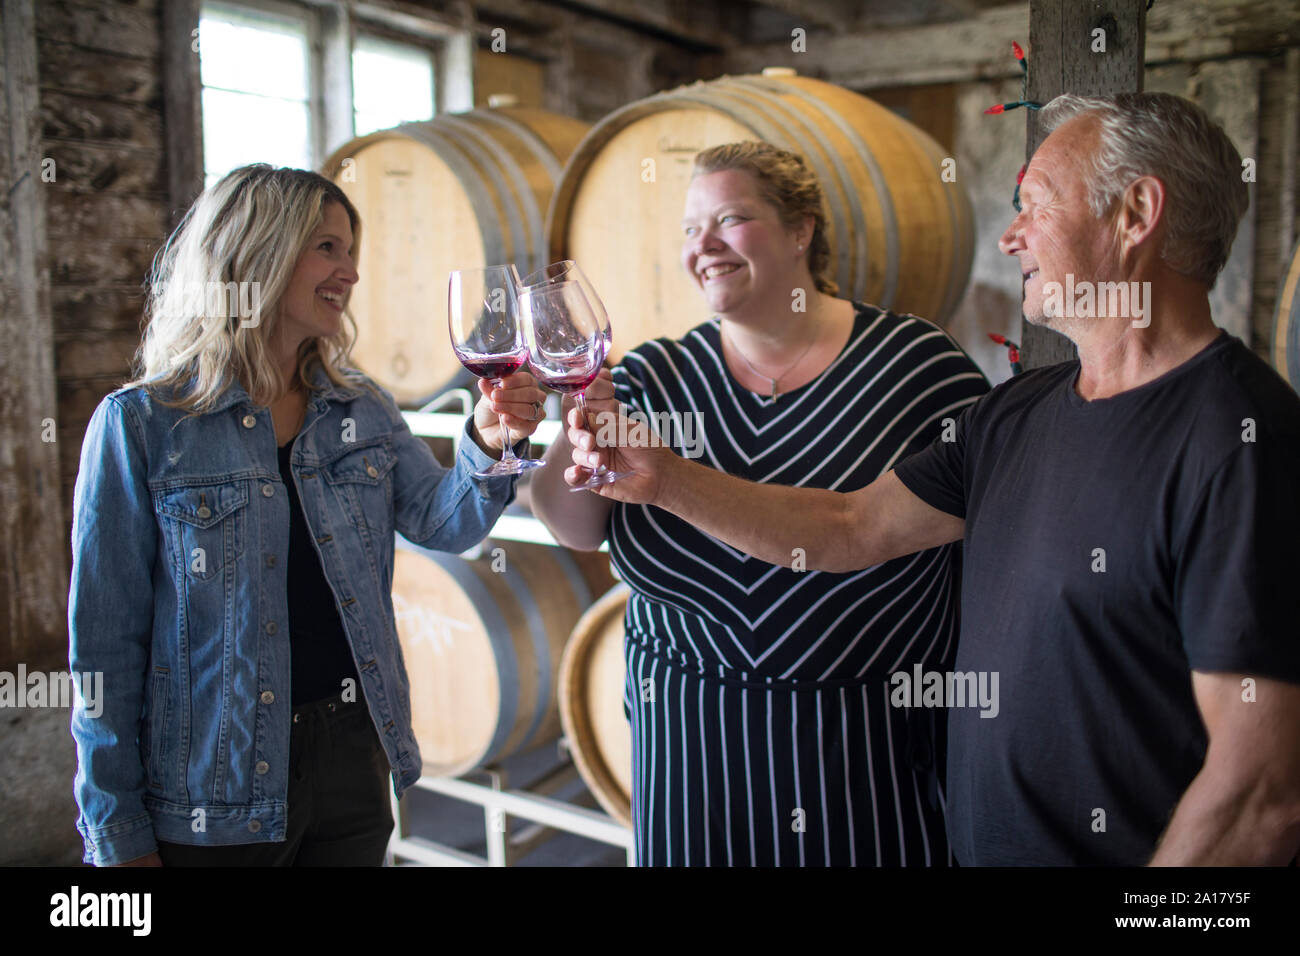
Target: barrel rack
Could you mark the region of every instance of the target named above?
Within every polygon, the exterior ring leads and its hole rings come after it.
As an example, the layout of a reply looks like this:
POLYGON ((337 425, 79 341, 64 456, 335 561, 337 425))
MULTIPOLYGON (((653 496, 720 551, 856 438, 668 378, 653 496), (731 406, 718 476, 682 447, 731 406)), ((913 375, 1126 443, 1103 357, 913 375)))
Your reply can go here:
MULTIPOLYGON (((479 856, 411 834, 398 800, 391 796, 395 826, 387 851, 387 865, 482 866, 508 866, 559 830, 625 849, 629 866, 635 865, 633 832, 598 808, 558 799, 553 795, 579 779, 563 737, 559 739, 558 763, 540 778, 512 790, 507 770, 501 766, 481 767, 459 778, 423 776, 413 786, 483 807, 487 857, 479 856), (528 825, 516 829, 513 818, 528 821, 528 825)), ((457 448, 475 399, 467 388, 448 391, 417 411, 403 411, 403 416, 414 435, 452 439, 457 448), (450 405, 460 405, 459 410, 444 410, 450 405)), ((559 546, 542 523, 530 516, 502 514, 489 537, 559 546)), ((558 408, 548 407, 548 419, 539 424, 532 443, 547 446, 559 436, 558 408)), ((595 803, 586 793, 587 803, 595 803)))
MULTIPOLYGON (((422 776, 414 786, 483 807, 487 854, 484 858, 410 833, 395 795, 391 798, 395 825, 387 852, 387 865, 480 866, 507 867, 559 830, 625 849, 628 867, 636 865, 632 832, 600 810, 554 798, 551 794, 577 779, 577 771, 565 752, 561 764, 525 788, 509 789, 507 772, 499 766, 478 769, 460 778, 422 776), (512 817, 529 821, 529 825, 515 830, 512 817), (478 783, 475 777, 487 780, 478 783)), ((566 750, 562 737, 559 749, 566 750)))

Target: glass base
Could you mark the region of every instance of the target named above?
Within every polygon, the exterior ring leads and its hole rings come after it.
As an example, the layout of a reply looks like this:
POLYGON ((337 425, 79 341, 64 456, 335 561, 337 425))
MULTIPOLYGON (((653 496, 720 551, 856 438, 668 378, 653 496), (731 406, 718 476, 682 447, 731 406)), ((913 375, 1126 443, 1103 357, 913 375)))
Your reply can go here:
POLYGON ((515 458, 511 460, 500 460, 487 469, 475 473, 475 477, 484 478, 519 475, 534 468, 543 467, 545 462, 538 459, 515 458))
POLYGON ((635 473, 617 472, 605 469, 591 475, 587 481, 577 486, 570 486, 569 491, 575 492, 597 488, 603 485, 612 483, 624 477, 630 477, 635 473))

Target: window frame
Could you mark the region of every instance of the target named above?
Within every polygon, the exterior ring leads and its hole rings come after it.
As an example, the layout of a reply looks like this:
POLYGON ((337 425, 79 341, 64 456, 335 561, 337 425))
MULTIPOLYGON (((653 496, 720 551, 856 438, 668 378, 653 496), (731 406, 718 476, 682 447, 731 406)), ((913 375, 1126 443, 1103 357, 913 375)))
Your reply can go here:
MULTIPOLYGON (((324 159, 324 108, 323 73, 321 55, 321 26, 318 12, 310 6, 278 0, 202 0, 198 5, 199 18, 208 9, 262 13, 270 17, 303 25, 306 42, 308 157, 313 169, 319 169, 324 159)), ((202 83, 201 48, 199 54, 199 119, 201 129, 205 119, 202 106, 202 93, 206 86, 202 83)), ((201 151, 199 157, 203 183, 207 180, 206 156, 201 151)))
MULTIPOLYGON (((351 57, 356 50, 358 41, 364 38, 382 41, 418 49, 428 56, 433 86, 433 102, 434 118, 444 113, 441 66, 446 54, 446 44, 444 40, 427 36, 401 32, 369 21, 359 23, 355 22, 350 34, 348 57, 350 82, 355 83, 355 75, 351 67, 351 57)), ((352 139, 357 136, 355 121, 356 109, 354 99, 350 105, 352 139)))
MULTIPOLYGON (((170 35, 188 34, 197 27, 203 9, 258 12, 303 25, 307 42, 309 158, 313 169, 319 170, 335 151, 356 137, 351 60, 357 37, 366 36, 427 50, 433 70, 435 115, 473 109, 472 49, 476 41, 473 29, 428 10, 418 16, 373 3, 335 0, 168 0, 170 35), (327 64, 336 74, 341 63, 347 64, 346 76, 326 76, 327 64)), ((177 177, 171 188, 174 203, 183 210, 202 190, 207 174, 204 149, 200 51, 188 71, 171 73, 164 84, 178 120, 176 141, 188 142, 196 157, 193 182, 188 173, 177 177)))

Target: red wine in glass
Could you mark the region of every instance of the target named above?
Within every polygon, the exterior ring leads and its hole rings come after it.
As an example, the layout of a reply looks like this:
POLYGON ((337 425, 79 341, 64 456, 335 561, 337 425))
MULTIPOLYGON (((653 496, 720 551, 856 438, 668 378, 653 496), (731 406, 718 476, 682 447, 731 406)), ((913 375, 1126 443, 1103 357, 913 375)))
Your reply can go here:
MULTIPOLYGON (((476 376, 489 379, 499 387, 502 379, 521 368, 528 359, 528 350, 519 312, 519 275, 512 264, 453 271, 449 280, 448 319, 451 342, 461 364, 476 376)), ((516 475, 545 464, 541 460, 521 459, 514 454, 504 419, 499 417, 503 448, 501 460, 475 475, 481 477, 516 475)))
POLYGON ((472 360, 465 357, 461 358, 462 365, 473 374, 479 377, 495 380, 501 379, 519 370, 525 363, 527 359, 526 353, 521 353, 516 356, 486 356, 472 360))
MULTIPOLYGON (((529 362, 534 375, 542 384, 559 391, 575 395, 579 409, 590 425, 584 391, 597 376, 605 357, 609 339, 580 282, 567 280, 548 282, 523 288, 520 297, 520 307, 524 316, 529 348, 529 362)), ((570 489, 574 491, 597 487, 625 476, 602 468, 592 475, 585 484, 570 489)))
POLYGON ((599 367, 595 372, 553 376, 537 376, 540 382, 551 389, 567 394, 583 393, 585 390, 598 375, 599 367))

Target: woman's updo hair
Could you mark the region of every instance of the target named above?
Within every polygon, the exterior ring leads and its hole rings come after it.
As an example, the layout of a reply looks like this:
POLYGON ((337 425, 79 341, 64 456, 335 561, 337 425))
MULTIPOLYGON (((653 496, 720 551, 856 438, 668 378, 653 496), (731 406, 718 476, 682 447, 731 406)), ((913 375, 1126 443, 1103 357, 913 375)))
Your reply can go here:
POLYGON ((761 198, 776 209, 782 222, 789 228, 797 227, 810 214, 814 219, 814 229, 808 252, 809 268, 818 291, 830 295, 838 294, 838 286, 830 274, 830 250, 827 235, 827 209, 823 190, 815 174, 798 154, 764 142, 746 141, 717 146, 702 151, 695 156, 693 176, 729 170, 743 170, 755 176, 761 198))

